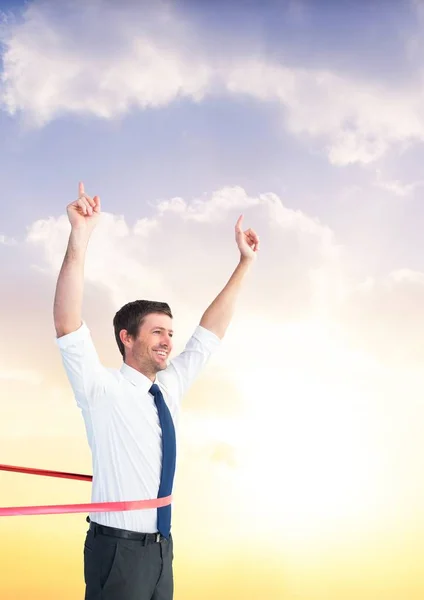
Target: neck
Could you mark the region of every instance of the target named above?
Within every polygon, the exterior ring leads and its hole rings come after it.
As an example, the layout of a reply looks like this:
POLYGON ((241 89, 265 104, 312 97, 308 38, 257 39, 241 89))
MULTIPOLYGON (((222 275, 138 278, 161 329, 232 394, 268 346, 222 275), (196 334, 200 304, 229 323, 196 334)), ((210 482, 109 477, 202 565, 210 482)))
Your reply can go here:
POLYGON ((153 382, 155 381, 156 377, 156 372, 151 370, 151 369, 146 368, 135 363, 135 361, 131 360, 131 357, 129 357, 124 359, 124 363, 142 374, 153 382))

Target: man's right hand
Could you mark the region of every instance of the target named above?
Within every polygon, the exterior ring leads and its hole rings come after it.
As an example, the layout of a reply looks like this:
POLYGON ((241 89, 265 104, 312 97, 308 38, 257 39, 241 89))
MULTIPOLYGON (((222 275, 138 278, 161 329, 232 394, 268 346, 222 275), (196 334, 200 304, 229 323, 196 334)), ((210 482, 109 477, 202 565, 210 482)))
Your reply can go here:
POLYGON ((73 230, 80 229, 85 230, 90 234, 99 221, 101 210, 100 199, 97 195, 92 198, 85 193, 84 185, 81 181, 79 184, 79 198, 67 206, 67 214, 73 230))

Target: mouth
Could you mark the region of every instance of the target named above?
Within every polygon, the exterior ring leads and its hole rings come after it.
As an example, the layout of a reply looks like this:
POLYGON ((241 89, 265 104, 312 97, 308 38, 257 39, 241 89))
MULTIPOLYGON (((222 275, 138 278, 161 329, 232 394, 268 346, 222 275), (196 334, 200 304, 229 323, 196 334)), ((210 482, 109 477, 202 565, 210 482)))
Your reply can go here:
POLYGON ((154 351, 161 360, 165 360, 167 357, 167 352, 162 350, 154 350, 154 351))

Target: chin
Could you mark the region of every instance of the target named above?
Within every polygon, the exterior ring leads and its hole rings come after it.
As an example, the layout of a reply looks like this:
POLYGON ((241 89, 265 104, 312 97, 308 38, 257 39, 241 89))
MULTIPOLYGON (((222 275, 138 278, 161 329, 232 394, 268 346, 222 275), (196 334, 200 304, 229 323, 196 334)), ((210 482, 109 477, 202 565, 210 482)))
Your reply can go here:
POLYGON ((155 368, 156 372, 158 372, 166 369, 168 365, 166 361, 160 363, 156 362, 155 363, 155 368))

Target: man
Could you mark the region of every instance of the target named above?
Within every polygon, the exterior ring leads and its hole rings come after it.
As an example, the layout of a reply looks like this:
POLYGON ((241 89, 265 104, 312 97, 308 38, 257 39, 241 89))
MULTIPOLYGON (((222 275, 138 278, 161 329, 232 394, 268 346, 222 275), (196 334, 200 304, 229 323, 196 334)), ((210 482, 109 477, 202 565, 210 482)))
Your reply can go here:
MULTIPOLYGON (((240 260, 228 283, 206 311, 184 351, 167 364, 172 348, 172 312, 166 303, 140 300, 126 304, 116 314, 113 321, 116 340, 123 359, 122 369, 107 369, 101 365, 88 329, 81 317, 85 255, 90 236, 100 217, 100 198, 86 195, 82 182, 79 187, 79 198, 67 206, 71 229, 67 250, 58 279, 54 303, 54 320, 58 344, 66 371, 78 405, 82 411, 92 455, 93 471, 92 502, 119 502, 167 497, 171 495, 176 459, 175 428, 182 398, 213 352, 219 345, 231 320, 240 286, 259 249, 259 238, 253 230, 241 231, 242 215, 236 223, 236 240, 240 253, 240 260)), ((85 600, 173 600, 173 542, 171 532, 171 509, 169 505, 153 509, 91 513, 84 549, 85 600)))

